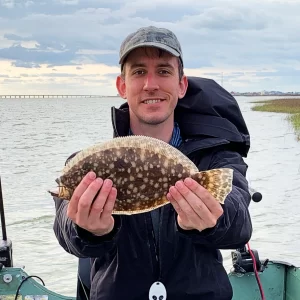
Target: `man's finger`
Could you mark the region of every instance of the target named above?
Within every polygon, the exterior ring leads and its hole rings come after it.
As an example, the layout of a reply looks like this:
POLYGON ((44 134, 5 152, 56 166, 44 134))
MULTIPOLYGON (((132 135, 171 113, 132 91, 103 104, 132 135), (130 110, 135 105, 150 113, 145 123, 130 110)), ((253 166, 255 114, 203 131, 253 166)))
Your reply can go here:
POLYGON ((172 186, 169 190, 170 195, 171 195, 176 202, 178 206, 177 205, 175 210, 176 210, 178 214, 182 215, 184 214, 188 217, 190 221, 193 221, 197 216, 194 210, 178 190, 176 187, 172 186))
POLYGON ((200 185, 194 180, 190 178, 188 178, 184 180, 184 184, 196 195, 201 199, 210 212, 214 214, 215 212, 220 213, 222 214, 222 210, 223 211, 221 206, 216 200, 205 188, 200 185))
POLYGON ((75 217, 78 210, 78 204, 81 197, 88 187, 94 180, 96 178, 96 174, 93 172, 89 172, 81 181, 74 191, 72 196, 69 202, 67 212, 68 218, 69 216, 72 220, 75 217))
MULTIPOLYGON (((187 200, 193 209, 202 220, 203 220, 207 227, 212 227, 216 225, 218 218, 222 215, 223 211, 221 206, 209 192, 196 182, 189 178, 184 181, 185 187, 188 190, 190 190, 190 194, 187 200)), ((189 193, 184 193, 187 194, 189 193)))
POLYGON ((108 196, 110 192, 112 184, 110 180, 104 180, 103 184, 100 191, 91 207, 89 217, 89 222, 95 224, 99 222, 99 218, 102 212, 108 196))
POLYGON ((110 218, 111 218, 112 213, 115 203, 117 195, 117 189, 114 187, 112 187, 109 194, 107 198, 107 200, 103 208, 103 209, 102 213, 100 217, 102 222, 104 223, 108 223, 110 218))
POLYGON ((170 189, 170 193, 178 204, 183 213, 179 214, 183 224, 191 224, 195 228, 199 228, 203 226, 203 224, 211 225, 215 219, 215 217, 206 206, 199 197, 192 192, 181 180, 175 183, 175 187, 170 189))
POLYGON ((76 221, 81 224, 86 224, 87 221, 89 216, 92 205, 93 202, 96 196, 100 189, 103 185, 103 180, 100 178, 98 178, 92 182, 85 191, 82 195, 78 203, 78 209, 76 221))
MULTIPOLYGON (((173 206, 178 215, 177 219, 180 227, 186 230, 195 228, 192 226, 196 224, 192 224, 191 220, 189 218, 183 211, 176 200, 174 199, 170 193, 168 193, 167 196, 167 198, 173 206)), ((201 221, 197 220, 198 223, 201 221)))
POLYGON ((112 181, 108 179, 105 179, 102 186, 100 193, 97 196, 91 208, 89 217, 90 217, 91 220, 95 220, 95 222, 98 222, 100 215, 102 212, 107 199, 112 187, 112 181))
POLYGON ((195 193, 195 188, 193 192, 188 186, 187 186, 185 182, 177 182, 175 186, 177 187, 179 191, 185 199, 189 204, 193 210, 204 222, 209 222, 209 224, 212 217, 212 212, 211 212, 202 200, 201 193, 200 195, 195 193))
POLYGON ((177 202, 173 197, 171 194, 172 193, 167 193, 167 198, 173 206, 178 215, 179 215, 183 214, 182 210, 177 202))

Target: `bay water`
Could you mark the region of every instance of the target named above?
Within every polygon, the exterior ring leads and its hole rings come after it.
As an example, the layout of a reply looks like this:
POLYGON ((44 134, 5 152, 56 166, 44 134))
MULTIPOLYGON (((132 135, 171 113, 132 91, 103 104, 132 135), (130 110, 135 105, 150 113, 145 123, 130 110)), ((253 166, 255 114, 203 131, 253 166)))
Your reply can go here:
MULTIPOLYGON (((117 97, 97 98, 9 99, 0 99, 0 174, 2 182, 8 236, 13 242, 14 266, 25 266, 25 271, 32 275, 38 275, 44 280, 46 287, 58 293, 72 296, 76 295, 77 258, 64 251, 57 241, 53 232, 54 203, 47 190, 56 186, 55 179, 59 176, 66 159, 71 154, 95 143, 110 139, 112 135, 111 115, 110 110, 111 106, 119 106, 124 100, 117 97)), ((300 266, 299 250, 300 246, 300 143, 297 139, 293 128, 286 118, 286 114, 252 111, 253 101, 269 99, 266 97, 236 97, 248 126, 251 136, 251 149, 246 161, 249 166, 248 177, 251 186, 263 194, 263 200, 259 203, 251 202, 250 209, 254 230, 250 246, 259 251, 260 258, 268 258, 272 260, 283 260, 300 266)), ((231 267, 231 250, 222 251, 226 268, 229 272, 231 267)))

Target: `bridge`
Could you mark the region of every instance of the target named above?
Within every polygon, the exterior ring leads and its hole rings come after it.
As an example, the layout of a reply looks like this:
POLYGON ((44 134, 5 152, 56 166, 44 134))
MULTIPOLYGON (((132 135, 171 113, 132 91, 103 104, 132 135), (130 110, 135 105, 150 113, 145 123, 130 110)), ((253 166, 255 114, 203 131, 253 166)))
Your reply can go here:
POLYGON ((0 99, 3 98, 41 98, 91 98, 108 97, 118 97, 116 96, 112 96, 94 95, 0 95, 0 99))

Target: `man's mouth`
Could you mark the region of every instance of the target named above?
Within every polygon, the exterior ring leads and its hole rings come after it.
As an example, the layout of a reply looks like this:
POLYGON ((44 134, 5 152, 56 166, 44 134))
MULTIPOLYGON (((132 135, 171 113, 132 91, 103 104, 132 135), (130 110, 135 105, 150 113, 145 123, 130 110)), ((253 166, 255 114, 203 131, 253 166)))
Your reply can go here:
POLYGON ((150 99, 148 100, 144 100, 143 103, 146 104, 153 104, 158 103, 164 101, 160 99, 150 99))

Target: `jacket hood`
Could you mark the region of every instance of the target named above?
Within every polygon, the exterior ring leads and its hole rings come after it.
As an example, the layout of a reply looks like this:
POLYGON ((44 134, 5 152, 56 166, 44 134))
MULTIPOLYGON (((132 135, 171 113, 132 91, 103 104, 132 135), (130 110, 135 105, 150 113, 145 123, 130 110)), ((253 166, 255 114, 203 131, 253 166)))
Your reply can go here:
MULTIPOLYGON (((229 143, 233 144, 235 149, 244 156, 247 156, 250 146, 250 135, 236 99, 227 91, 212 79, 197 77, 188 77, 188 88, 185 96, 179 100, 175 112, 175 121, 178 122, 183 139, 214 138, 225 140, 229 143)), ((113 118, 117 124, 113 123, 115 132, 119 128, 118 123, 122 123, 124 128, 124 123, 129 126, 128 113, 128 106, 127 102, 121 105, 119 109, 112 108, 113 118), (118 118, 113 117, 117 112, 118 118)))

